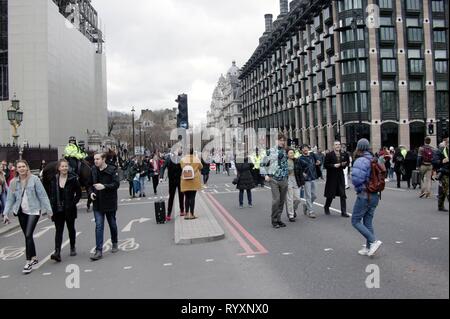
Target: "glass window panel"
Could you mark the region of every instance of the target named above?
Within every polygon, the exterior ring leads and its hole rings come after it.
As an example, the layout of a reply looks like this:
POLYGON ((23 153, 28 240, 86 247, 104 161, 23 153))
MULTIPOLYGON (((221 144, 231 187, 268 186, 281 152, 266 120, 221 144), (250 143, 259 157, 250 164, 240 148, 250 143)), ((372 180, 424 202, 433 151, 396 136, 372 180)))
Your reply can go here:
POLYGON ((435 50, 435 59, 447 59, 447 51, 445 50, 435 50))
POLYGON ((394 91, 396 89, 395 86, 395 82, 393 81, 382 81, 382 90, 385 91, 394 91))
POLYGON ((421 50, 417 49, 408 49, 408 58, 422 58, 421 54, 421 50))
POLYGON ((410 81, 410 90, 413 91, 420 90, 418 91, 423 90, 423 82, 421 81, 410 81))

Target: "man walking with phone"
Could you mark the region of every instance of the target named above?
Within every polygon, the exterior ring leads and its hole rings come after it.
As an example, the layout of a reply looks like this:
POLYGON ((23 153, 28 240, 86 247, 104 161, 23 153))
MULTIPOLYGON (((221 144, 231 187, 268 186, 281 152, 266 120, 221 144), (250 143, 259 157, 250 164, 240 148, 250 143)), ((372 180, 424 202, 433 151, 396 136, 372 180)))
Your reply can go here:
POLYGON ((93 203, 96 228, 96 252, 91 258, 92 261, 96 261, 102 258, 103 245, 104 239, 104 222, 106 217, 110 228, 112 245, 112 253, 118 252, 118 233, 116 220, 116 216, 118 197, 117 192, 120 185, 119 177, 116 166, 106 164, 106 153, 97 153, 94 157, 95 166, 92 170, 92 175, 93 185, 90 191, 90 196, 93 203))

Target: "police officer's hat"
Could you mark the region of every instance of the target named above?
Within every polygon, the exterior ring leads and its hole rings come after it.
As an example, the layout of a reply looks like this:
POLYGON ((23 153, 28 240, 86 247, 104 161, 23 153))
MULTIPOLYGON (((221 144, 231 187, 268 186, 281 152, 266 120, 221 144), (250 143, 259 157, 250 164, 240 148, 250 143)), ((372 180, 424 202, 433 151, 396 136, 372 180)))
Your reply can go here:
POLYGON ((76 143, 76 138, 73 136, 72 135, 69 139, 69 143, 76 143))

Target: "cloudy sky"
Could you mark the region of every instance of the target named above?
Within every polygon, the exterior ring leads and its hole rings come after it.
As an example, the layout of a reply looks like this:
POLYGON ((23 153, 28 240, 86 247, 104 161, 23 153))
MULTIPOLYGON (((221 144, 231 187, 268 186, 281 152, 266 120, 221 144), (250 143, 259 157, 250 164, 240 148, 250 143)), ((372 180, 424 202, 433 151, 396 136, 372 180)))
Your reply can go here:
POLYGON ((92 0, 93 5, 97 10, 105 29, 108 72, 108 106, 110 110, 130 111, 132 104, 139 109, 156 109, 176 107, 175 99, 178 94, 185 93, 189 96, 189 114, 191 124, 206 120, 206 113, 209 108, 214 88, 221 73, 225 74, 234 59, 241 68, 257 47, 259 38, 264 31, 264 14, 271 13, 276 17, 279 13, 279 0, 107 0, 92 0))

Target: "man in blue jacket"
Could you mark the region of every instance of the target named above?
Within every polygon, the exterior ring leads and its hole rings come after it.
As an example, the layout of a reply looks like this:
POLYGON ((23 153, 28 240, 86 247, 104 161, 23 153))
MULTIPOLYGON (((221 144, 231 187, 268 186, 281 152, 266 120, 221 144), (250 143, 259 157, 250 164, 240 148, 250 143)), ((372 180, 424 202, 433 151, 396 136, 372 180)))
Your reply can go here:
POLYGON ((354 162, 352 170, 352 182, 355 188, 357 194, 357 198, 353 209, 352 220, 352 225, 366 238, 367 242, 366 247, 357 252, 364 256, 373 256, 383 243, 376 239, 373 227, 373 220, 375 211, 379 201, 379 193, 370 193, 366 190, 369 183, 371 174, 371 163, 374 157, 369 151, 370 145, 368 139, 362 139, 358 141, 356 149, 356 159, 354 162))
POLYGON ((310 147, 306 144, 301 147, 302 155, 298 160, 303 171, 305 179, 305 185, 304 185, 306 205, 304 205, 304 214, 311 218, 317 218, 313 210, 313 204, 317 197, 316 194, 316 186, 315 181, 317 178, 317 171, 316 167, 321 165, 321 163, 314 153, 310 152, 310 147))

